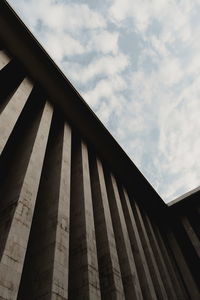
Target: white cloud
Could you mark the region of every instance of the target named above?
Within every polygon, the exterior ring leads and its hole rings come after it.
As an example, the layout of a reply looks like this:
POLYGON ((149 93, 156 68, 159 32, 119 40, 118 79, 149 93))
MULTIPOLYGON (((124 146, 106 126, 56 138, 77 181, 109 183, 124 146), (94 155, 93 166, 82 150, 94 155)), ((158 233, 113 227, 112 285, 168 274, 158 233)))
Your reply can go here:
POLYGON ((106 24, 105 18, 100 14, 90 9, 87 4, 67 3, 63 1, 45 0, 42 1, 38 0, 21 0, 16 3, 14 1, 10 1, 24 16, 27 23, 33 28, 37 25, 39 21, 55 31, 55 30, 68 31, 74 31, 85 28, 91 28, 89 29, 100 28, 105 28, 106 24))
POLYGON ((89 43, 89 47, 90 47, 98 52, 103 52, 101 53, 106 54, 110 52, 114 54, 117 54, 118 50, 118 42, 119 34, 116 32, 110 32, 106 30, 103 30, 99 32, 94 32, 94 33, 90 42, 89 43))
POLYGON ((52 57, 54 59, 58 62, 61 62, 64 57, 66 56, 75 55, 79 55, 85 53, 86 51, 85 47, 77 40, 73 38, 68 34, 60 33, 52 35, 53 34, 46 33, 45 36, 43 43, 44 46, 52 57))
POLYGON ((83 94, 83 96, 91 106, 95 109, 95 108, 99 103, 100 99, 105 98, 109 99, 115 95, 115 93, 121 92, 126 89, 127 85, 125 81, 122 77, 118 76, 115 76, 109 79, 104 79, 99 81, 94 88, 90 90, 83 94))
POLYGON ((116 55, 106 55, 100 58, 98 58, 90 62, 91 63, 86 66, 81 66, 83 65, 75 63, 69 64, 71 63, 66 63, 65 62, 64 67, 73 79, 82 83, 85 83, 90 80, 94 80, 94 78, 98 75, 103 75, 112 76, 121 72, 128 66, 129 62, 129 57, 121 53, 120 53, 116 55))

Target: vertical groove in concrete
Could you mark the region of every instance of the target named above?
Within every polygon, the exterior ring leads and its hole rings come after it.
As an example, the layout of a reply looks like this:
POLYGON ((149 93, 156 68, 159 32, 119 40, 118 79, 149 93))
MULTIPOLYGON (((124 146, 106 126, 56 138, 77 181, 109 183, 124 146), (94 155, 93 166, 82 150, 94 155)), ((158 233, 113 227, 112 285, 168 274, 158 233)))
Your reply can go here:
POLYGON ((63 120, 62 116, 54 111, 43 167, 36 203, 30 236, 25 260, 25 264, 22 276, 18 298, 20 299, 32 299, 44 297, 52 300, 55 294, 63 299, 67 299, 68 295, 67 287, 68 275, 69 220, 70 172, 71 150, 71 131, 67 124, 63 120))
POLYGON ((153 230, 151 222, 148 216, 144 213, 143 212, 143 217, 144 223, 146 227, 154 253, 155 253, 155 258, 157 262, 158 268, 159 268, 161 277, 167 289, 167 293, 170 299, 176 299, 176 296, 170 276, 166 267, 165 261, 164 260, 155 235, 153 230))
POLYGON ((182 226, 184 227, 185 231, 186 232, 188 237, 196 252, 200 260, 200 241, 197 236, 190 222, 186 216, 182 216, 181 219, 182 226))
POLYGON ((121 200, 119 194, 117 186, 116 181, 113 175, 106 172, 106 182, 109 202, 112 220, 115 236, 118 254, 123 282, 125 294, 126 299, 143 299, 140 285, 134 260, 131 247, 125 220, 121 204, 121 200))
POLYGON ((0 70, 5 66, 8 64, 11 59, 7 52, 3 50, 0 50, 0 70))
POLYGON ((155 255, 151 246, 143 220, 140 212, 140 208, 138 206, 136 202, 132 202, 132 206, 138 227, 140 234, 141 241, 144 249, 145 254, 149 268, 150 272, 154 285, 154 286, 158 299, 167 299, 171 300, 168 298, 166 288, 165 290, 165 285, 161 278, 159 270, 156 262, 155 255))
POLYGON ((12 131, 17 120, 20 115, 25 104, 30 94, 33 87, 32 83, 29 79, 25 78, 16 91, 0 115, 0 126, 1 130, 0 149, 0 156, 6 143, 12 131))
POLYGON ((102 299, 114 299, 124 299, 124 293, 118 257, 115 240, 112 223, 105 182, 103 170, 101 161, 93 154, 91 154, 90 157, 91 182, 93 202, 95 227, 97 244, 97 248, 99 267, 99 272, 101 291, 102 299))
POLYGON ((179 268, 186 287, 187 287, 187 291, 190 296, 191 299, 194 300, 199 300, 200 298, 200 294, 197 286, 188 267, 184 257, 180 248, 173 233, 169 231, 167 234, 167 238, 169 242, 171 248, 176 261, 179 268))
POLYGON ((0 70, 0 81, 1 85, 0 92, 0 113, 2 112, 11 97, 20 84, 21 82, 25 77, 25 72, 22 67, 21 64, 14 59, 12 59, 8 64, 4 66, 4 68, 0 70))
POLYGON ((173 288, 176 294, 177 299, 188 300, 188 295, 186 292, 186 290, 181 278, 178 270, 173 260, 173 258, 171 254, 170 256, 169 250, 163 238, 163 234, 164 236, 166 232, 162 231, 162 236, 158 228, 158 224, 157 226, 152 226, 154 227, 154 231, 156 235, 159 246, 163 254, 163 257, 166 265, 169 271, 170 276, 173 284, 173 288))
POLYGON ((48 103, 47 103, 44 108, 42 116, 31 153, 30 157, 19 195, 16 200, 17 201, 9 232, 1 259, 0 266, 0 282, 3 284, 0 289, 0 297, 3 299, 16 299, 18 291, 24 260, 31 225, 34 208, 41 171, 46 145, 51 118, 52 113, 52 109, 48 103), (8 278, 5 279, 5 274, 9 274, 8 278))
POLYGON ((119 189, 120 191, 120 196, 122 200, 122 205, 129 235, 130 240, 134 257, 139 278, 143 295, 144 299, 151 299, 153 300, 158 299, 157 298, 152 280, 147 263, 140 237, 138 229, 135 218, 134 217, 132 209, 131 210, 130 200, 126 191, 123 187, 119 189))
POLYGON ((72 154, 72 175, 71 195, 70 218, 70 239, 69 262, 69 299, 89 299, 93 300, 101 298, 100 291, 97 255, 95 233, 92 201, 90 179, 88 156, 88 152, 86 144, 81 140, 77 136, 73 135, 72 154))

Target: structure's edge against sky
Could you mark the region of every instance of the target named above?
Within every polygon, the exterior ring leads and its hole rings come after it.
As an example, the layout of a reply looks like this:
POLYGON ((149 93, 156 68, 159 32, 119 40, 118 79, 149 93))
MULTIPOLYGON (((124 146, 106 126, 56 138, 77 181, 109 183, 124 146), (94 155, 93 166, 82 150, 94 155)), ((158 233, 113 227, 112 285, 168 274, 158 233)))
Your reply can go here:
POLYGON ((198 71, 199 67, 199 45, 197 37, 199 34, 198 1, 183 1, 179 3, 175 0, 169 1, 159 1, 153 0, 149 7, 149 1, 145 1, 117 0, 106 1, 100 5, 89 0, 83 4, 78 0, 72 1, 68 0, 58 1, 21 0, 17 1, 9 0, 37 38, 45 47, 73 84, 80 92, 122 147, 166 202, 173 199, 198 185, 200 180, 200 166, 198 162, 200 127, 198 121, 199 100, 200 94, 198 89, 199 83, 198 71))
MULTIPOLYGON (((96 131, 91 134, 92 138, 95 139, 96 145, 101 149, 100 153, 105 152, 110 162, 118 169, 118 173, 122 173, 129 183, 131 187, 135 179, 136 190, 141 187, 145 189, 141 191, 141 201, 146 202, 147 206, 158 207, 165 207, 163 200, 160 197, 155 190, 135 165, 115 139, 105 127, 99 119, 88 106, 73 86, 72 86, 63 73, 46 52, 46 51, 35 38, 34 36, 9 5, 5 2, 10 14, 10 11, 15 17, 15 25, 14 29, 15 41, 8 34, 11 28, 4 30, 0 30, 0 35, 9 41, 10 45, 15 45, 18 49, 18 55, 21 61, 23 61, 28 70, 35 71, 30 74, 35 74, 35 78, 42 82, 47 90, 57 89, 54 93, 54 99, 59 99, 59 104, 64 107, 66 115, 70 117, 69 107, 73 113, 72 114, 72 118, 76 118, 79 124, 79 128, 85 129, 82 125, 86 125, 86 129, 93 127, 88 120, 88 115, 96 130, 96 131), (44 80, 44 67, 42 57, 45 61, 45 66, 50 72, 46 72, 46 76, 51 81, 51 71, 59 77, 54 82, 54 87, 52 84, 48 85, 48 80, 44 80), (106 150, 98 138, 98 134, 103 135, 103 140, 108 141, 106 150), (58 93, 58 86, 62 82, 65 88, 66 93, 58 93), (72 100, 67 100, 70 101, 70 107, 66 104, 66 94, 73 95, 72 96, 72 100), (26 39, 25 44, 17 42, 17 36, 19 33, 22 42, 24 36, 26 39), (34 51, 36 51, 37 55, 41 56, 39 60, 40 66, 36 62, 34 51), (24 55, 27 48, 32 53, 26 53, 26 57, 24 62, 24 55), (77 105, 77 102, 79 106, 78 113, 73 105, 77 105), (147 191, 150 197, 149 198, 144 195, 147 191), (20 49, 24 49, 20 55, 20 49), (34 46, 34 50, 29 47, 34 46), (78 102, 75 100, 78 96, 78 102), (81 112, 81 117, 76 115, 80 114, 81 112), (29 60, 31 56, 33 60, 29 60), (85 113, 87 116, 83 117, 85 113), (81 125, 80 122, 84 122, 81 125), (82 113, 82 108, 83 110, 83 116, 82 113)), ((87 133, 83 135, 87 137, 87 133)))

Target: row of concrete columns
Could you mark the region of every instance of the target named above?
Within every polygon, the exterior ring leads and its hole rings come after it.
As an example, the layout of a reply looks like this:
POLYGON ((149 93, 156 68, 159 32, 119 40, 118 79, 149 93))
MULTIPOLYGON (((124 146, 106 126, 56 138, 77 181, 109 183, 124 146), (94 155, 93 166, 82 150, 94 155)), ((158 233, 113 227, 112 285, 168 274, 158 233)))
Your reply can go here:
MULTIPOLYGON (((9 75, 13 86, 2 86, 2 97, 0 92, 0 234, 0 299, 7 299, 118 299, 199 299, 199 289, 181 248, 171 227, 163 229, 134 201, 130 194, 100 157, 78 132, 71 128, 60 111, 51 105, 39 85, 23 75, 23 71, 4 51, 0 51, 0 80, 9 75), (15 73, 10 71, 16 68, 15 73)), ((189 236, 191 243, 199 256, 199 238, 188 220, 184 216, 181 220, 183 228, 189 236)))

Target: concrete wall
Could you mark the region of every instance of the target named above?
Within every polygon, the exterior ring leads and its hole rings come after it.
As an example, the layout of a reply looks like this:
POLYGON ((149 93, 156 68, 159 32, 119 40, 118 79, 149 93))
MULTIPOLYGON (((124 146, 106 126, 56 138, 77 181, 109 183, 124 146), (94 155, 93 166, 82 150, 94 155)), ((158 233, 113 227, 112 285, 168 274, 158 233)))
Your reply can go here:
POLYGON ((199 233, 199 206, 192 207, 190 212, 171 209, 167 215, 156 218, 152 217, 134 198, 134 181, 132 190, 127 190, 101 157, 75 128, 70 126, 58 108, 51 105, 41 87, 30 79, 18 62, 11 59, 5 60, 5 52, 0 51, 0 61, 4 61, 0 73, 0 141, 0 299, 6 300, 49 299, 153 299, 200 299, 199 290, 199 275, 198 260, 200 256, 199 233))

